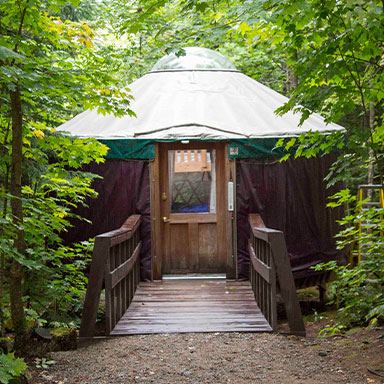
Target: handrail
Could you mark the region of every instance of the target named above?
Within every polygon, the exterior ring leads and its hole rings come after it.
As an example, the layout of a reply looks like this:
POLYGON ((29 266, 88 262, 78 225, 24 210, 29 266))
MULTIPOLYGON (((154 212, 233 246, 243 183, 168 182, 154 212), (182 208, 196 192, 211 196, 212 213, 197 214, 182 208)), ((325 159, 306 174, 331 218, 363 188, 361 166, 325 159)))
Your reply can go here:
MULTIPOLYGON (((364 252, 362 244, 362 240, 365 236, 364 229, 367 232, 372 232, 375 225, 371 222, 363 222, 363 218, 362 214, 366 210, 363 208, 376 207, 379 209, 384 209, 384 185, 378 184, 365 184, 358 186, 357 201, 360 205, 358 205, 358 217, 354 224, 357 231, 357 238, 353 235, 350 247, 349 262, 351 268, 352 268, 360 264, 362 258, 366 252, 364 252), (374 189, 379 191, 378 201, 372 200, 372 194, 368 201, 365 201, 363 190, 367 191, 367 198, 370 189, 373 194, 374 189)), ((384 235, 382 230, 380 230, 380 238, 384 235)), ((383 214, 380 214, 380 223, 383 218, 383 214)))
POLYGON ((262 219, 259 214, 249 214, 249 221, 251 229, 249 244, 250 264, 250 280, 257 304, 271 326, 273 330, 277 330, 276 288, 276 276, 280 286, 280 290, 284 303, 291 333, 296 335, 305 336, 305 328, 298 299, 296 293, 296 289, 287 250, 283 232, 266 228, 262 219))
POLYGON ((141 215, 131 215, 120 228, 97 236, 96 235, 91 266, 80 329, 80 337, 94 337, 95 327, 101 292, 103 284, 105 282, 106 316, 106 334, 109 335, 130 304, 140 279, 140 273, 139 258, 141 247, 141 243, 138 230, 141 222, 141 215))

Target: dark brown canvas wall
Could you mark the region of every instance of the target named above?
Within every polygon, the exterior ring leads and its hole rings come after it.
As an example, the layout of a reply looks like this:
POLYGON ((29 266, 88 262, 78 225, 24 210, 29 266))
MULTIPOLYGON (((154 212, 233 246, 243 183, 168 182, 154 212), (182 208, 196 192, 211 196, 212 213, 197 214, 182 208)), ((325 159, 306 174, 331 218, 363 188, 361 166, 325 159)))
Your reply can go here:
POLYGON ((244 160, 237 160, 237 193, 238 259, 239 277, 248 278, 249 256, 247 246, 249 235, 248 213, 259 213, 267 226, 284 232, 293 271, 296 278, 309 276, 315 272, 309 267, 320 262, 337 258, 339 254, 336 249, 333 236, 339 231, 335 219, 342 217, 342 210, 326 208, 327 197, 336 192, 336 188, 326 190, 326 184, 323 180, 334 159, 332 155, 308 159, 303 158, 293 159, 281 163, 277 160, 248 159, 244 160))
POLYGON ((131 214, 142 214, 141 235, 143 243, 141 258, 141 278, 147 280, 151 278, 151 243, 150 214, 150 186, 148 162, 140 161, 108 160, 103 164, 92 164, 84 168, 84 171, 88 171, 100 175, 103 179, 94 180, 93 187, 99 194, 98 198, 88 200, 89 208, 80 208, 75 212, 92 221, 92 224, 77 220, 73 223, 74 227, 67 233, 63 235, 64 239, 67 243, 80 241, 95 237, 97 235, 119 228, 131 214))

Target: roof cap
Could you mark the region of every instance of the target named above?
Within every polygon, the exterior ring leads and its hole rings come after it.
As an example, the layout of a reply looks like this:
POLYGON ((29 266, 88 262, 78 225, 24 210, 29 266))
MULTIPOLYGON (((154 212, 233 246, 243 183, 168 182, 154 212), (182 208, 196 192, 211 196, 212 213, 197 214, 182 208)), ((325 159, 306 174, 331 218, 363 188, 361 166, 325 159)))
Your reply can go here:
POLYGON ((151 71, 185 70, 227 70, 236 71, 236 68, 228 59, 218 52, 206 48, 196 47, 187 47, 182 49, 185 51, 185 55, 177 56, 173 53, 167 55, 158 60, 151 71))

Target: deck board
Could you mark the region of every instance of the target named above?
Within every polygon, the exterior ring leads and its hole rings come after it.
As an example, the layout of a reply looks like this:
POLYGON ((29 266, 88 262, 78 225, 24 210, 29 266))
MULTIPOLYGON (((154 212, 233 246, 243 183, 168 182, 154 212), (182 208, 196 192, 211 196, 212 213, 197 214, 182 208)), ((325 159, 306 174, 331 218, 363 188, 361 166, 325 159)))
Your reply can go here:
POLYGON ((273 331, 256 304, 249 282, 241 282, 221 280, 167 280, 160 282, 144 282, 140 283, 133 300, 129 308, 111 333, 111 335, 123 335, 169 333, 205 332, 269 332, 273 331))

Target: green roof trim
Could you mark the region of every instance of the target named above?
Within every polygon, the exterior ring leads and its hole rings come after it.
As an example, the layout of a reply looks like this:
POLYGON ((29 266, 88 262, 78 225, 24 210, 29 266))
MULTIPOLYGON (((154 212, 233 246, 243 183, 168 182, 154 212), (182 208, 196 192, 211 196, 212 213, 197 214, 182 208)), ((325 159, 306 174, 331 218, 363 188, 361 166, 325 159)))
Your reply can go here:
POLYGON ((229 158, 266 158, 277 157, 279 158, 285 156, 288 152, 284 147, 280 147, 276 148, 276 144, 281 138, 258 138, 256 139, 234 139, 229 142, 228 150, 229 158))
MULTIPOLYGON (((142 139, 99 139, 100 142, 108 146, 109 148, 106 158, 111 159, 127 159, 150 160, 155 158, 155 142, 175 142, 180 140, 164 140, 142 139)), ((228 141, 228 152, 229 158, 261 158, 282 157, 288 153, 283 147, 276 148, 276 144, 279 138, 259 138, 257 139, 233 139, 228 141)), ((191 139, 190 142, 197 141, 224 141, 222 140, 205 140, 191 139)))
POLYGON ((146 160, 155 158, 155 141, 146 139, 100 139, 99 141, 109 147, 109 150, 106 156, 107 159, 129 159, 146 160))

